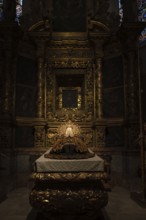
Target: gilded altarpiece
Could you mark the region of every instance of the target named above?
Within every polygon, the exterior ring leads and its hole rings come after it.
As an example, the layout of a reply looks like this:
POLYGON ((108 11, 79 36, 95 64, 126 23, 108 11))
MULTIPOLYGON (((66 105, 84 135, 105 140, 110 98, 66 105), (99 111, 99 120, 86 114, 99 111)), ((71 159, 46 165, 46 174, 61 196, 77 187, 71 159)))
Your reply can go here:
POLYGON ((63 41, 57 41, 52 43, 53 45, 49 48, 47 53, 48 57, 46 67, 46 119, 47 123, 46 142, 47 147, 52 145, 56 139, 57 131, 57 127, 62 123, 66 122, 70 120, 80 125, 82 129, 82 135, 84 136, 89 147, 93 147, 93 131, 92 127, 94 118, 94 75, 92 59, 92 53, 91 49, 87 45, 87 41, 83 41, 73 40, 69 40, 63 41), (72 100, 69 101, 69 95, 71 96, 72 100), (64 102, 68 99, 67 103, 64 102))
POLYGON ((52 69, 48 69, 46 76, 46 116, 47 124, 49 128, 47 131, 47 146, 52 146, 55 140, 57 134, 57 130, 56 130, 59 124, 68 121, 69 119, 76 123, 80 124, 82 128, 82 132, 83 136, 86 136, 86 140, 88 143, 88 145, 92 147, 93 143, 93 133, 92 126, 94 111, 93 113, 94 107, 94 90, 93 92, 94 84, 92 67, 88 68, 76 69, 71 68, 69 69, 52 69), (78 92, 79 90, 78 96, 79 100, 77 100, 77 106, 72 108, 73 107, 63 107, 61 103, 63 100, 61 99, 61 95, 56 91, 59 91, 57 83, 57 76, 59 75, 63 75, 63 77, 65 73, 66 75, 66 79, 70 74, 71 76, 82 75, 83 81, 83 85, 79 86, 75 86, 75 85, 71 87, 65 86, 59 88, 66 90, 71 91, 73 90, 78 92))

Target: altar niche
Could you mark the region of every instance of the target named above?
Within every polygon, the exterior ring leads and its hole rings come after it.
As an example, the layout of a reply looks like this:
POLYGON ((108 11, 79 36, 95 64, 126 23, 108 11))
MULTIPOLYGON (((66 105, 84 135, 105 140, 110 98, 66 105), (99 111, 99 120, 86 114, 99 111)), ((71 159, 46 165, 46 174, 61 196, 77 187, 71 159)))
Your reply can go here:
POLYGON ((67 74, 58 74, 60 75, 56 75, 56 109, 61 110, 61 109, 78 110, 83 110, 84 108, 84 98, 83 100, 84 94, 84 74, 67 74))
POLYGON ((65 108, 70 109, 81 109, 81 87, 60 87, 59 90, 59 109, 65 108))

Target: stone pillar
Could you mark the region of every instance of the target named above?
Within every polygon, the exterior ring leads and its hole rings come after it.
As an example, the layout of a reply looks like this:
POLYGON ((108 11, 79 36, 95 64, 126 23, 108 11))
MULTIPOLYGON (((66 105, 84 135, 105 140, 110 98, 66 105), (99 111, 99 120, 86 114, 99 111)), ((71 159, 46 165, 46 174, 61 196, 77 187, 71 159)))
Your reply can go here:
POLYGON ((44 88, 43 84, 44 80, 44 61, 42 57, 39 57, 38 60, 38 90, 37 105, 37 117, 39 118, 43 118, 44 114, 44 88))
POLYGON ((37 118, 43 118, 44 116, 44 86, 45 70, 45 65, 44 61, 45 57, 45 41, 41 40, 36 37, 35 42, 36 40, 37 50, 37 110, 36 114, 37 118))
POLYGON ((96 43, 95 60, 96 60, 95 81, 95 105, 96 109, 95 126, 96 139, 95 141, 96 145, 94 146, 97 148, 106 146, 105 145, 105 121, 103 117, 103 91, 102 74, 102 66, 103 58, 102 43, 104 43, 100 41, 96 43))
POLYGON ((38 57, 38 68, 37 75, 38 73, 37 92, 37 122, 35 126, 35 147, 42 148, 46 147, 45 146, 45 125, 44 121, 45 116, 44 111, 45 113, 44 96, 44 76, 45 78, 44 69, 44 57, 38 57))

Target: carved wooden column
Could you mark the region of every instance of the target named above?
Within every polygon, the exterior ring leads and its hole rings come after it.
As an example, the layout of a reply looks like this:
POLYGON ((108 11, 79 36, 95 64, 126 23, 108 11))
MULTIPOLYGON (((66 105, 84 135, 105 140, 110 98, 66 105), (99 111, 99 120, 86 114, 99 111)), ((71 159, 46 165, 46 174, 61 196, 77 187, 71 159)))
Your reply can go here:
POLYGON ((96 58, 97 66, 97 88, 96 93, 97 91, 96 95, 97 107, 97 116, 96 114, 97 119, 102 119, 103 117, 103 92, 102 77, 102 58, 100 57, 98 58, 96 58))
POLYGON ((35 132, 34 135, 35 143, 35 147, 41 148, 45 148, 46 146, 46 122, 45 113, 46 109, 45 100, 45 91, 46 93, 45 86, 45 76, 46 78, 45 69, 45 61, 46 57, 45 51, 48 47, 46 46, 49 42, 51 38, 52 29, 51 28, 51 22, 48 18, 32 26, 29 30, 29 34, 32 38, 35 43, 36 43, 37 51, 37 98, 36 103, 37 101, 37 106, 36 119, 34 123, 34 128, 35 132))
MULTIPOLYGON (((38 122, 35 127, 35 147, 42 148, 45 146, 45 135, 44 122, 43 124, 44 118, 44 110, 45 112, 44 105, 44 55, 42 54, 41 53, 39 49, 38 49, 37 53, 38 51, 37 66, 38 66, 37 73, 37 106, 37 110, 36 115, 38 119, 38 122)), ((39 43, 40 45, 40 42, 39 43)))
POLYGON ((94 136, 95 142, 94 140, 95 150, 101 147, 104 147, 105 145, 105 134, 106 122, 103 115, 103 94, 102 75, 102 71, 103 51, 103 45, 110 34, 110 30, 109 29, 106 25, 95 20, 89 20, 89 30, 88 28, 89 34, 89 39, 90 39, 92 43, 95 56, 94 58, 95 62, 94 77, 94 120, 93 124, 95 129, 94 136))
POLYGON ((95 121, 96 133, 96 147, 104 147, 105 145, 105 121, 103 117, 103 92, 102 75, 102 63, 103 59, 101 53, 100 54, 98 49, 98 53, 96 55, 96 63, 95 80, 95 97, 96 115, 95 121))
POLYGON ((44 104, 45 92, 44 84, 45 80, 44 67, 45 66, 44 61, 45 57, 44 48, 45 42, 42 40, 38 40, 37 38, 36 42, 37 46, 37 101, 37 110, 36 114, 37 118, 37 122, 35 126, 35 147, 44 148, 45 144, 45 131, 44 127, 45 123, 45 108, 44 104))
POLYGON ((38 57, 38 83, 37 81, 38 85, 38 89, 37 104, 37 117, 39 118, 43 118, 44 114, 44 58, 40 57, 38 57))
POLYGON ((95 110, 96 112, 94 113, 95 117, 94 120, 97 121, 103 120, 103 88, 102 77, 103 79, 102 73, 103 55, 103 51, 102 46, 104 41, 100 39, 96 39, 98 40, 94 40, 94 49, 95 59, 94 57, 95 63, 94 77, 95 83, 94 89, 95 91, 95 98, 94 102, 95 110))

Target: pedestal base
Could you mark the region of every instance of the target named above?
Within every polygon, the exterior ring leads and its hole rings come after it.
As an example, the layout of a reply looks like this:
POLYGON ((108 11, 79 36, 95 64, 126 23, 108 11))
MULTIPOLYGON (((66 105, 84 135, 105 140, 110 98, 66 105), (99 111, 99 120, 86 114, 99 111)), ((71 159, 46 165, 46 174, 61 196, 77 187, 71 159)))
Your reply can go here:
MULTIPOLYGON (((67 216, 63 215, 65 216, 53 216, 53 218, 46 218, 42 213, 38 213, 38 214, 35 220, 89 220, 89 216, 84 215, 80 216, 79 215, 77 216, 65 215, 67 216)), ((100 211, 97 215, 97 212, 96 215, 90 217, 91 219, 92 220, 110 220, 108 216, 106 216, 108 215, 104 213, 104 210, 100 211)))
POLYGON ((106 177, 103 172, 92 172, 88 173, 80 172, 75 173, 34 173, 32 176, 33 181, 35 182, 35 186, 32 190, 30 194, 30 204, 41 213, 40 215, 45 219, 52 220, 56 220, 81 219, 88 220, 90 219, 95 220, 99 219, 103 220, 101 217, 101 211, 103 207, 107 205, 108 201, 108 196, 106 191, 102 182, 106 177))

